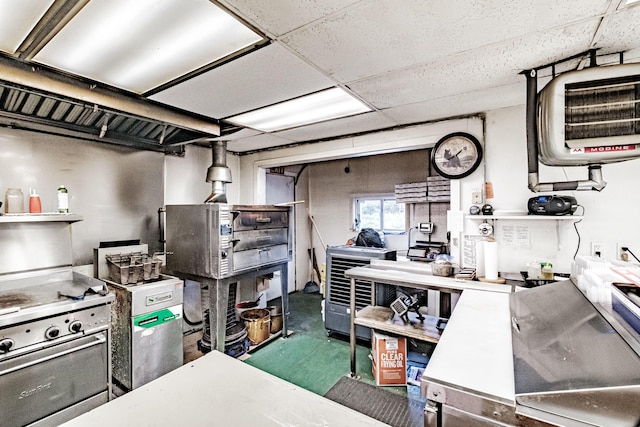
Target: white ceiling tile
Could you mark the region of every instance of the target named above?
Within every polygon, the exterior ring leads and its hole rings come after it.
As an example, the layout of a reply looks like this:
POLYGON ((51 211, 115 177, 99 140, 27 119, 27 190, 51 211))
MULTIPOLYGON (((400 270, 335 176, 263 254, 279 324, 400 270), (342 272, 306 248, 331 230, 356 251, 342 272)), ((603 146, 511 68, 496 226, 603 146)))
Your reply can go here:
POLYGON ((361 0, 325 0, 305 1, 277 0, 223 0, 220 2, 245 19, 260 27, 266 32, 278 37, 293 30, 324 17, 361 0))
POLYGON ((601 15, 609 4, 608 0, 574 0, 559 2, 552 0, 529 2, 511 2, 507 5, 502 0, 478 1, 472 2, 461 0, 443 2, 418 0, 404 0, 400 5, 394 0, 372 0, 358 3, 314 24, 286 36, 281 40, 341 82, 347 82, 426 62, 559 26, 563 23, 574 23, 586 18, 601 15))
POLYGON ((531 35, 521 39, 516 39, 428 63, 411 68, 389 73, 369 79, 356 82, 349 85, 350 89, 376 107, 382 109, 444 97, 490 87, 500 86, 525 80, 519 73, 525 69, 539 67, 589 49, 590 38, 599 22, 595 20, 583 22, 568 28, 560 28, 553 31, 531 35))
POLYGON ((600 53, 621 52, 638 46, 638 40, 640 40, 640 5, 637 6, 624 8, 611 15, 602 31, 601 36, 596 41, 596 47, 602 49, 600 53), (636 25, 628 25, 629 21, 637 23, 636 25))
POLYGON ((214 69, 154 95, 150 99, 207 116, 217 118, 229 117, 235 114, 296 97, 336 85, 333 81, 319 72, 277 43, 274 43, 257 51, 214 69))
POLYGON ((526 84, 523 77, 522 82, 470 92, 463 94, 459 94, 412 104, 404 105, 384 110, 385 114, 402 124, 409 124, 424 121, 429 121, 462 115, 472 115, 507 107, 524 104, 526 100, 526 84))

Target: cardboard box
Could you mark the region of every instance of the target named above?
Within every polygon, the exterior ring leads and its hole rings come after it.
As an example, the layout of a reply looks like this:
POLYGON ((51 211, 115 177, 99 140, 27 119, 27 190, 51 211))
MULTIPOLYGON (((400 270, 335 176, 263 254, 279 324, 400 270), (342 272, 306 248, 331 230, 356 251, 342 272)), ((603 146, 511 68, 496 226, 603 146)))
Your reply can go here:
POLYGON ((402 386, 406 385, 407 372, 406 358, 407 354, 406 338, 402 337, 395 337, 384 335, 372 330, 372 349, 371 354, 373 375, 377 385, 382 386, 402 386))
POLYGON ((406 372, 407 378, 407 392, 408 398, 419 402, 426 403, 427 398, 422 396, 420 387, 422 374, 423 374, 429 359, 426 355, 414 352, 408 352, 407 357, 407 368, 406 372))
POLYGON ((268 290, 270 286, 270 280, 267 278, 262 277, 258 277, 256 280, 256 292, 262 292, 268 290))

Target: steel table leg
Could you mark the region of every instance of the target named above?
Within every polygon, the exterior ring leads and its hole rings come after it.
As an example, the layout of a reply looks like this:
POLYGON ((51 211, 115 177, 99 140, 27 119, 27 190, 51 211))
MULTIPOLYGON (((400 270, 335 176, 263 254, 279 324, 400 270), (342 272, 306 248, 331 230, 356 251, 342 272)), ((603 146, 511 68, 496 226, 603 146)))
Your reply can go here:
POLYGON ((350 376, 353 378, 357 378, 356 371, 356 330, 355 319, 356 315, 355 294, 356 290, 355 279, 351 277, 350 282, 350 376))
POLYGON ((228 302, 229 284, 228 280, 215 280, 209 285, 210 301, 210 310, 209 314, 210 324, 210 330, 211 348, 219 351, 224 352, 226 333, 226 322, 228 302))
POLYGON ((283 325, 282 332, 282 338, 287 338, 288 334, 288 317, 289 313, 288 294, 288 266, 286 262, 281 265, 281 294, 282 316, 282 321, 283 325))

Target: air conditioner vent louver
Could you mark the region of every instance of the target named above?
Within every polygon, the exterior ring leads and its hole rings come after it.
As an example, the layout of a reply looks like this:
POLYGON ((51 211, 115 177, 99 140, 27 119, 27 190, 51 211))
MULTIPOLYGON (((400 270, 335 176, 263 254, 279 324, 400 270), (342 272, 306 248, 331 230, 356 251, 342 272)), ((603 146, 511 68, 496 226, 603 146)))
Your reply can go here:
POLYGON ((584 88, 577 84, 573 85, 567 85, 565 92, 565 103, 566 107, 565 122, 565 137, 566 141, 589 138, 601 138, 639 134, 640 124, 640 78, 627 83, 613 81, 603 82, 601 86, 595 86, 584 88))
MULTIPOLYGON (((334 303, 348 305, 350 304, 350 280, 344 274, 345 271, 351 268, 368 265, 371 261, 334 257, 332 260, 332 268, 330 273, 331 287, 331 292, 329 296, 329 302, 334 303)), ((371 304, 371 286, 369 282, 365 282, 360 280, 356 280, 356 308, 359 309, 371 304)))

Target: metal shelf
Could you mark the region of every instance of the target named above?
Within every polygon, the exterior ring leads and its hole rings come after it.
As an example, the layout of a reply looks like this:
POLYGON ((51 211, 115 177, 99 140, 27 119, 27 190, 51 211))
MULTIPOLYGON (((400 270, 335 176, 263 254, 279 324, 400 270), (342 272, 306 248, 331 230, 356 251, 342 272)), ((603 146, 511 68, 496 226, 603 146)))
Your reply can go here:
POLYGON ((50 213, 32 214, 26 213, 24 214, 6 214, 0 215, 0 223, 34 223, 57 222, 64 222, 71 223, 81 221, 83 220, 82 216, 77 214, 59 213, 50 213))

